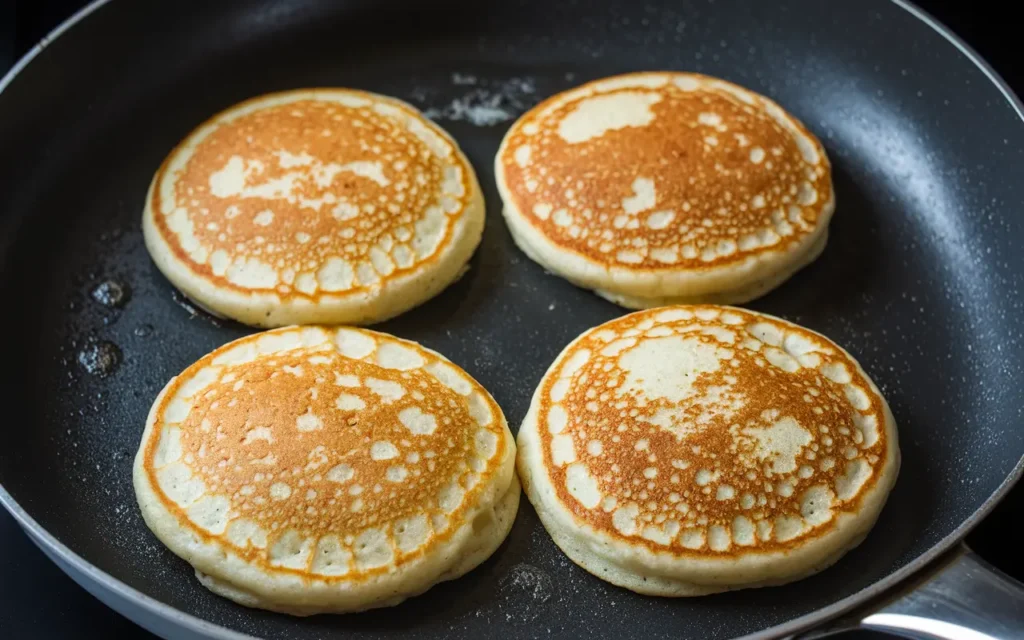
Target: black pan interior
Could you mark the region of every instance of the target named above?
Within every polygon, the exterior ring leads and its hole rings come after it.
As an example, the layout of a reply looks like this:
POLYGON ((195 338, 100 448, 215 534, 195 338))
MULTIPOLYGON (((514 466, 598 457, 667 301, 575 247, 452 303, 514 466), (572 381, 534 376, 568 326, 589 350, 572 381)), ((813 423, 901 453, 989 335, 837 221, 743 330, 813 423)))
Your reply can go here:
MULTIPOLYGON (((339 631, 358 638, 410 633, 437 636, 584 634, 595 637, 730 637, 791 621, 859 592, 926 553, 968 519, 1010 475, 1024 452, 1021 422, 1024 351, 1020 323, 1024 244, 1024 125, 1004 95, 948 41, 898 6, 883 0, 825 3, 814 0, 671 2, 347 2, 320 0, 230 2, 115 0, 51 43, 0 97, 0 293, 6 367, 0 393, 8 412, 0 461, 0 482, 24 508, 59 540, 109 574, 169 605, 236 630, 279 638, 322 637, 339 631), (295 619, 239 608, 204 591, 184 563, 165 550, 142 524, 130 484, 131 461, 150 404, 165 380, 211 349, 248 331, 189 311, 147 259, 139 228, 141 204, 149 179, 166 152, 195 125, 217 110, 261 92, 312 85, 344 85, 391 94, 428 109, 479 90, 516 114, 548 94, 601 75, 652 67, 692 70, 723 76, 778 99, 822 138, 834 163, 838 206, 829 246, 818 262, 751 307, 798 321, 829 335, 854 353, 887 394, 900 427, 904 469, 880 522, 866 542, 829 571, 791 586, 681 601, 647 599, 607 585, 574 566, 556 550, 525 501, 510 539, 491 560, 469 575, 394 609, 351 616, 295 619), (97 339, 117 344, 124 362, 107 378, 91 377, 76 362, 78 351, 97 339), (94 286, 110 277, 130 287, 130 299, 121 311, 103 307, 89 295, 94 286)), ((501 220, 490 163, 508 121, 484 128, 442 116, 441 123, 455 135, 478 170, 489 203, 486 235, 468 276, 433 301, 379 328, 417 340, 450 356, 492 391, 515 430, 544 369, 572 336, 623 311, 546 273, 516 251, 501 220)))

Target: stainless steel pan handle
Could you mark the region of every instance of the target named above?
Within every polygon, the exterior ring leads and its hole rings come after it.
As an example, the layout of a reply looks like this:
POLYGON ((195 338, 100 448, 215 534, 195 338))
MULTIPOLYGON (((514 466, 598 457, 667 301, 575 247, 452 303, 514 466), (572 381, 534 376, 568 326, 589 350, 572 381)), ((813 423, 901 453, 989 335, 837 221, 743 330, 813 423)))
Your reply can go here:
POLYGON ((874 630, 917 640, 1007 640, 1024 638, 1024 585, 999 571, 962 544, 925 571, 925 575, 909 587, 831 625, 793 636, 794 640, 808 640, 854 629, 874 630))

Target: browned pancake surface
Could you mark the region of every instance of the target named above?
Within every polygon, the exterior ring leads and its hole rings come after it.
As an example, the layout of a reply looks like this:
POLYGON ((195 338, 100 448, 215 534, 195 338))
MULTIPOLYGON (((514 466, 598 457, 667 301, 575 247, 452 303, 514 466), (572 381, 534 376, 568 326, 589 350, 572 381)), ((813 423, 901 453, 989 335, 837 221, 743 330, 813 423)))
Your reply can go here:
POLYGON ((827 222, 832 194, 829 163, 822 148, 809 132, 773 102, 731 84, 696 74, 630 74, 591 83, 544 101, 517 121, 504 142, 497 163, 507 203, 552 243, 600 265, 642 269, 701 269, 738 263, 767 251, 784 251, 803 242, 827 222))

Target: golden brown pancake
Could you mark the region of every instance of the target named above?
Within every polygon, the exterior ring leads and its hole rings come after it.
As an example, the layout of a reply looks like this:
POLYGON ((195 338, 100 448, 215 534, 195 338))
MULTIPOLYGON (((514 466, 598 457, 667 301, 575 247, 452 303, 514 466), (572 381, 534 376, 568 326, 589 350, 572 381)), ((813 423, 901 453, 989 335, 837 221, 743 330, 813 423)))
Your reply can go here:
POLYGON ((876 520, 897 476, 900 458, 895 424, 884 397, 851 355, 822 335, 777 318, 731 307, 679 306, 637 312, 587 331, 563 351, 541 381, 519 435, 518 467, 525 491, 554 540, 570 558, 599 577, 644 594, 686 596, 793 581, 827 567, 862 540, 876 520))
POLYGON ((480 239, 484 222, 483 199, 473 171, 453 139, 409 105, 390 98, 353 90, 315 89, 265 95, 234 106, 196 129, 171 153, 153 179, 143 217, 147 247, 160 270, 187 295, 212 312, 258 326, 319 323, 361 324, 385 320, 434 296, 459 276, 480 239))
POLYGON ((697 74, 662 72, 628 74, 591 82, 548 99, 522 116, 509 130, 495 159, 496 174, 507 223, 517 243, 530 257, 553 272, 627 307, 640 308, 696 301, 745 302, 775 287, 822 252, 834 203, 829 162, 819 141, 800 123, 771 100, 725 81, 697 74))
POLYGON ((515 445, 499 406, 477 382, 441 356, 414 343, 371 331, 320 327, 292 327, 241 338, 205 356, 168 383, 151 410, 134 466, 135 491, 146 523, 162 542, 193 566, 204 586, 241 604, 300 615, 355 611, 394 604, 474 568, 494 551, 509 532, 521 492, 514 474, 515 445))

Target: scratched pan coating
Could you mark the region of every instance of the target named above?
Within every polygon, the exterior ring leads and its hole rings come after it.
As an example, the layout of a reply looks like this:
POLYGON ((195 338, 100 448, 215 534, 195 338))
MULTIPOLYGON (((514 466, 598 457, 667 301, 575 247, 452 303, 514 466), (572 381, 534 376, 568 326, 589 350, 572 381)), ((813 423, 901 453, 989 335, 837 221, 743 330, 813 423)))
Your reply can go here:
POLYGON ((201 628, 225 638, 232 632, 275 637, 462 637, 589 634, 594 637, 733 637, 792 623, 810 625, 867 598, 953 543, 984 505, 1019 474, 1024 348, 1017 319, 1022 311, 1024 127, 1015 108, 985 73, 939 33, 893 2, 717 2, 475 3, 270 2, 133 2, 112 0, 54 40, 0 93, 0 260, 6 371, 0 393, 20 419, 8 419, 0 459, 4 497, 76 554, 124 585, 155 599, 141 605, 164 633, 201 628), (833 163, 837 205, 828 248, 814 264, 750 307, 808 326, 847 348, 885 392, 900 428, 902 474, 873 534, 838 564, 817 576, 784 587, 680 601, 641 597, 594 579, 559 553, 525 502, 508 541, 478 570, 391 610, 302 620, 240 608, 201 589, 186 565, 151 537, 137 510, 131 488, 131 461, 150 403, 167 379, 210 350, 251 330, 190 312, 152 264, 142 244, 139 215, 150 177, 171 146, 211 114, 256 94, 305 86, 342 85, 393 95, 429 112, 457 139, 478 172, 488 205, 485 235, 465 277, 431 302, 377 328, 442 351, 491 391, 516 431, 542 372, 571 338, 624 311, 539 269, 516 249, 502 221, 492 171, 493 155, 512 118, 542 98, 593 78, 634 70, 664 68, 718 75, 776 99, 820 137, 833 163), (107 278, 126 286, 119 306, 102 305, 90 293, 107 278), (76 359, 83 348, 90 366, 121 360, 106 378, 88 374, 76 359), (164 604, 186 613, 170 623, 164 604))

